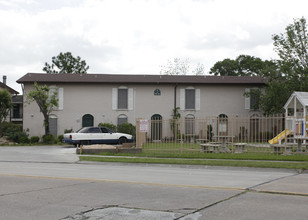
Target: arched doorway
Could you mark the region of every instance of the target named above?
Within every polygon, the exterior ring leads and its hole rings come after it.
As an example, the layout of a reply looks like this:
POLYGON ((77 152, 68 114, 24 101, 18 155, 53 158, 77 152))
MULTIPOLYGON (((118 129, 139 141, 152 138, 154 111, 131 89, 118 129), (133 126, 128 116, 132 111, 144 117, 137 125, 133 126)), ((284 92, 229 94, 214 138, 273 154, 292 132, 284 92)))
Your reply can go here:
POLYGON ((151 118, 151 137, 153 141, 157 141, 161 140, 162 134, 162 116, 158 114, 154 114, 151 118))
POLYGON ((185 121, 185 134, 189 136, 193 136, 195 131, 195 119, 194 115, 190 114, 188 114, 187 116, 186 114, 185 121))
POLYGON ((220 114, 218 117, 218 134, 219 136, 223 136, 228 135, 228 116, 224 114, 220 114))
POLYGON ((89 127, 94 125, 94 117, 90 114, 85 114, 82 118, 82 127, 89 127))
POLYGON ((57 136, 57 116, 55 115, 50 115, 49 118, 49 133, 55 136, 56 138, 57 136))

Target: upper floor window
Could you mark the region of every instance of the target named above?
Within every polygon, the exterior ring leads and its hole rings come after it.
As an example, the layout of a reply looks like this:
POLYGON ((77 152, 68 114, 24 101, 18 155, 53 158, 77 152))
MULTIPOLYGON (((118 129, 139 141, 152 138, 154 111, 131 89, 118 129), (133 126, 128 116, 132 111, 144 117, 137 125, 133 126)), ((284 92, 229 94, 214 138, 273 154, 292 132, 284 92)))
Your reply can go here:
POLYGON ((245 88, 245 109, 252 110, 258 110, 259 108, 259 97, 258 95, 260 90, 256 89, 251 89, 247 88, 246 90, 245 88))
POLYGON ((195 109, 195 89, 186 89, 185 92, 185 109, 195 109))
POLYGON ((180 109, 183 110, 200 110, 200 89, 196 89, 193 87, 188 87, 186 88, 180 89, 180 109))
POLYGON ((161 95, 161 91, 159 89, 155 89, 154 92, 155 97, 156 96, 160 96, 161 95))
POLYGON ((54 111, 55 110, 63 110, 64 102, 64 92, 63 88, 60 88, 54 85, 50 86, 49 87, 49 95, 48 93, 49 97, 50 97, 55 94, 56 94, 56 98, 58 99, 58 107, 55 107, 54 111))
POLYGON ((122 86, 121 87, 112 89, 112 109, 115 110, 133 110, 134 102, 134 92, 133 88, 129 88, 122 86))
POLYGON ((118 90, 118 109, 128 109, 128 89, 124 89, 120 88, 118 90))

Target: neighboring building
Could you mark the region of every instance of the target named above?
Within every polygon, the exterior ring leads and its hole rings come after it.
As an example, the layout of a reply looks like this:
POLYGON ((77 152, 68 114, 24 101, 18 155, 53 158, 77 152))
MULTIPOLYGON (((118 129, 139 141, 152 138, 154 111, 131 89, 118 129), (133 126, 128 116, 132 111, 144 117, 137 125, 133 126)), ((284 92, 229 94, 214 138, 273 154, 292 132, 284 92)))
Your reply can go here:
MULTIPOLYGON (((23 84, 24 91, 24 98, 33 88, 33 82, 43 85, 47 85, 58 91, 59 106, 54 112, 50 119, 51 133, 58 135, 63 134, 65 129, 72 129, 75 131, 84 126, 97 125, 101 122, 117 124, 127 122, 135 124, 137 118, 152 119, 170 119, 174 108, 178 107, 182 118, 187 118, 189 119, 207 117, 205 116, 229 117, 236 115, 251 117, 261 113, 260 111, 252 108, 253 99, 244 96, 244 93, 255 88, 261 88, 265 86, 265 79, 258 77, 220 76, 192 76, 148 75, 86 74, 48 74, 28 73, 16 82, 23 84)), ((24 105, 23 124, 25 129, 29 128, 30 136, 44 134, 43 123, 43 116, 35 102, 24 105)))
POLYGON ((22 124, 23 120, 23 96, 21 95, 13 95, 12 97, 12 101, 13 107, 11 111, 10 117, 10 121, 16 124, 22 124))
POLYGON ((6 85, 6 83, 7 77, 5 76, 3 76, 3 82, 0 82, 0 90, 5 89, 10 93, 13 95, 15 95, 19 94, 19 92, 6 85))
POLYGON ((3 82, 0 82, 0 90, 2 89, 6 89, 12 96, 12 100, 13 108, 11 111, 10 115, 8 116, 7 121, 18 123, 22 124, 22 120, 23 104, 23 98, 21 95, 17 95, 20 93, 6 85, 7 76, 3 76, 3 82), (18 115, 17 113, 18 111, 18 115))

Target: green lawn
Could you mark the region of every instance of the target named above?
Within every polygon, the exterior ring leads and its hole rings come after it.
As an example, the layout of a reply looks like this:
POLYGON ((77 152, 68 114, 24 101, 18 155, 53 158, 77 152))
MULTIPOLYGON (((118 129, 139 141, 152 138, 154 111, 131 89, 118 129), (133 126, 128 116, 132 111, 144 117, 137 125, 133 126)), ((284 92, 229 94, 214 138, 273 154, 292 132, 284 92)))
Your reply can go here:
MULTIPOLYGON (((146 143, 142 149, 142 153, 138 154, 108 153, 102 153, 95 157, 94 155, 90 156, 80 156, 81 161, 86 160, 91 161, 114 162, 148 163, 177 164, 205 165, 214 166, 225 166, 248 167, 262 167, 277 168, 300 169, 304 170, 308 168, 308 155, 304 154, 297 154, 285 155, 272 153, 271 148, 259 146, 255 144, 257 147, 250 146, 246 148, 247 152, 243 153, 205 153, 201 152, 200 144, 174 143, 146 143), (118 156, 116 157, 100 157, 98 156, 118 156)), ((232 150, 232 146, 228 146, 231 150, 232 150)))
POLYGON ((80 156, 80 161, 108 162, 115 162, 136 163, 140 163, 163 164, 172 164, 195 165, 219 166, 245 167, 268 168, 282 168, 289 169, 304 170, 308 169, 308 161, 296 162, 269 161, 249 160, 224 160, 196 159, 174 158, 154 158, 140 157, 136 158, 118 157, 106 157, 80 156))

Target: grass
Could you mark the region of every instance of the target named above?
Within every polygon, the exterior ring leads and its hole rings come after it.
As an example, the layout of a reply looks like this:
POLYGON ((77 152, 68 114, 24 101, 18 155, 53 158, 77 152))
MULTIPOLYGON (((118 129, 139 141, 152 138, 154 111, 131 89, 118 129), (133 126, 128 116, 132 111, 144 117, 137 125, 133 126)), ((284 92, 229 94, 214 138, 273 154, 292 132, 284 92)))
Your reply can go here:
POLYGON ((304 170, 308 169, 308 162, 304 161, 305 162, 291 162, 271 161, 239 160, 220 160, 198 159, 172 158, 155 158, 139 157, 135 158, 119 157, 106 157, 84 156, 80 156, 80 161, 108 162, 115 162, 136 163, 140 163, 163 164, 172 164, 195 165, 219 166, 245 167, 271 168, 299 169, 304 170))
POLYGON ((172 164, 196 165, 217 166, 247 167, 272 168, 276 168, 297 169, 304 170, 308 169, 308 155, 302 154, 283 155, 270 153, 269 151, 263 152, 251 152, 235 154, 229 153, 204 153, 200 152, 200 146, 194 146, 195 150, 190 150, 194 148, 190 145, 183 147, 181 152, 179 145, 174 144, 169 147, 165 147, 161 146, 157 149, 151 149, 150 146, 145 146, 142 153, 138 154, 118 153, 101 153, 97 156, 93 155, 89 156, 80 156, 80 161, 110 162, 140 163, 172 164), (116 156, 114 157, 100 157, 102 156, 116 156))
POLYGON ((126 156, 133 157, 135 156, 145 158, 168 158, 173 159, 171 158, 179 159, 177 158, 188 159, 219 159, 242 160, 253 160, 276 161, 308 161, 308 155, 302 154, 283 155, 279 154, 263 153, 242 153, 238 154, 224 153, 217 153, 185 152, 161 152, 155 151, 153 152, 144 152, 139 154, 117 153, 101 153, 97 155, 106 156, 126 156))

